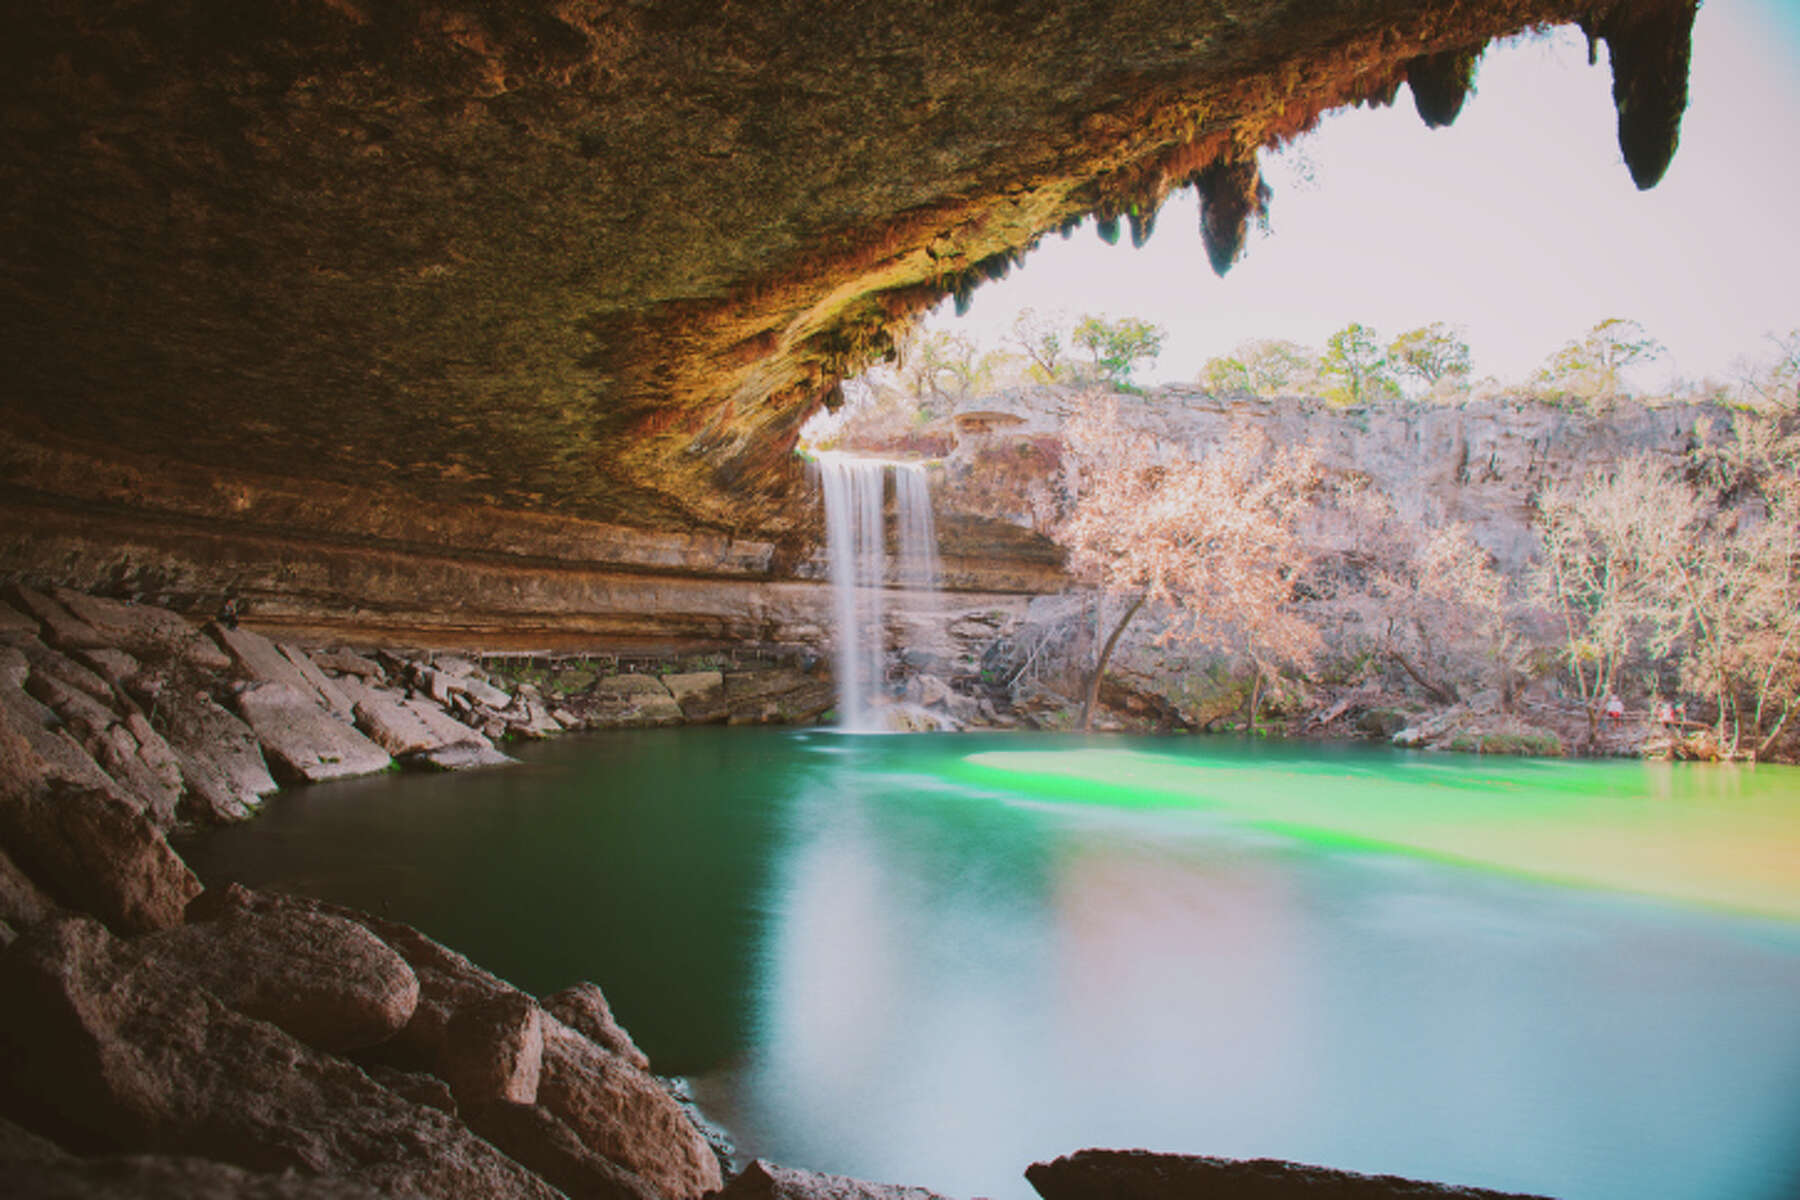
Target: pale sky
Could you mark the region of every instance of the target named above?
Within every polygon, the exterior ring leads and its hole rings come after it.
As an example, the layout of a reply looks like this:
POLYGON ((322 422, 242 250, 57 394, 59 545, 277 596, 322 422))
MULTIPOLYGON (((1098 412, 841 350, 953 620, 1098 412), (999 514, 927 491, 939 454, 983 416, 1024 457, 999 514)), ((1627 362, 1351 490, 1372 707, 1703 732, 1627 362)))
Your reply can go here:
POLYGON ((1270 236, 1253 234, 1242 258, 1222 281, 1210 271, 1197 230, 1196 199, 1189 189, 1171 197, 1146 248, 1105 245, 1087 225, 1066 242, 1052 234, 1006 281, 981 285, 965 319, 945 303, 927 322, 996 345, 1018 309, 1143 317, 1167 328, 1166 347, 1149 380, 1192 380, 1205 360, 1254 337, 1281 337, 1316 347, 1350 320, 1374 326, 1384 338, 1438 320, 1465 327, 1477 374, 1521 381, 1558 348, 1606 317, 1635 318, 1671 352, 1639 385, 1653 387, 1671 376, 1733 378, 1732 360, 1769 349, 1764 334, 1800 327, 1800 152, 1800 4, 1792 0, 1707 0, 1696 25, 1689 105, 1674 163, 1655 190, 1638 192, 1618 153, 1606 51, 1591 68, 1578 30, 1490 49, 1481 64, 1476 87, 1453 128, 1426 130, 1404 86, 1392 109, 1339 111, 1287 152, 1263 158, 1273 192, 1270 236))

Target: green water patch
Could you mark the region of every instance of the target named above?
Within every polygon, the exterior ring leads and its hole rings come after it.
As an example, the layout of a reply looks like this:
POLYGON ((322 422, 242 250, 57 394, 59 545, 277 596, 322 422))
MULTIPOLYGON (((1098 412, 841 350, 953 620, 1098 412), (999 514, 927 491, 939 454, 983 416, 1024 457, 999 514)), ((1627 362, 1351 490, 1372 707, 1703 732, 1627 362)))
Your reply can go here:
POLYGON ((1432 757, 1256 759, 1232 753, 1178 755, 1091 747, 1066 750, 985 751, 965 756, 956 773, 965 781, 1041 800, 1132 808, 1185 808, 1208 811, 1235 823, 1320 845, 1391 851, 1570 885, 1618 890, 1718 909, 1800 921, 1800 771, 1793 768, 1549 761, 1472 762, 1432 757))

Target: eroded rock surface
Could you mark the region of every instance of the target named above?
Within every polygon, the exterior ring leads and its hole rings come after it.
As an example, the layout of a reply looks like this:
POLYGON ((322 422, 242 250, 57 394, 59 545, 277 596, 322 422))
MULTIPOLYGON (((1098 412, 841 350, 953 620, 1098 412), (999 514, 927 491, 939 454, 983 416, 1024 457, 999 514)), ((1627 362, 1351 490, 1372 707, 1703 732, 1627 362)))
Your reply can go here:
POLYGON ((3 1084, 15 1109, 24 1104, 65 1146, 93 1153, 153 1146, 161 1152, 198 1155, 252 1170, 342 1176, 383 1191, 430 1196, 555 1197, 555 1191, 441 1112, 406 1102, 352 1066, 311 1049, 274 1026, 237 1014, 144 951, 117 940, 86 918, 56 919, 40 925, 0 959, 0 992, 7 1021, 0 1028, 0 1047, 10 1068, 3 1084))

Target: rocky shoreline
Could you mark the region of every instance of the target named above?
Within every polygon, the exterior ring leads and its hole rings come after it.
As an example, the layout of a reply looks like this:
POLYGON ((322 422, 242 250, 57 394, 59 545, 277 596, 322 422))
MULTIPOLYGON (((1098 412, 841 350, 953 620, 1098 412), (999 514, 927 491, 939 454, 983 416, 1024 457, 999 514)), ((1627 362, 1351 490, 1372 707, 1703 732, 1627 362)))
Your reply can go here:
MULTIPOLYGON (((582 728, 816 719, 831 703, 829 684, 801 664, 720 662, 660 675, 617 669, 623 664, 501 660, 295 647, 222 622, 198 628, 173 611, 70 592, 14 588, 0 608, 0 1171, 17 1197, 585 1197, 612 1200, 935 1200, 931 1192, 755 1163, 736 1171, 729 1148, 614 1021, 600 986, 583 980, 546 996, 528 995, 408 926, 314 900, 225 885, 205 890, 166 839, 171 827, 246 819, 277 786, 405 767, 456 769, 509 762, 497 743, 582 728)), ((1032 1168, 1047 1200, 1191 1195, 1170 1185, 1223 1161, 1148 1155, 1128 1162, 1076 1158, 1032 1168)), ((1275 1163, 1226 1164, 1219 1196, 1496 1195, 1275 1163)))

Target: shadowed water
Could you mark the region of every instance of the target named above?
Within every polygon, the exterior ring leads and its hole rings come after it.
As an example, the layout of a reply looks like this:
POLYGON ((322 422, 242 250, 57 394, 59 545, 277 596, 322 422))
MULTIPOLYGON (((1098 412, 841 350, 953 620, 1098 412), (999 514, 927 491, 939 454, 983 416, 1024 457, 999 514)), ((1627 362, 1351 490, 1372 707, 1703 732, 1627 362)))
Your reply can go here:
POLYGON ((411 921, 533 992, 595 978, 660 1071, 682 1073, 747 1155, 971 1196, 1026 1197, 1025 1164, 1093 1144, 1289 1159, 1571 1197, 1792 1197, 1800 1181, 1800 771, 1617 763, 1505 762, 1355 748, 1254 746, 1198 740, 844 736, 828 732, 698 729, 599 736, 532 747, 524 768, 458 777, 389 776, 279 796, 266 817, 183 845, 201 876, 304 891, 411 921))

